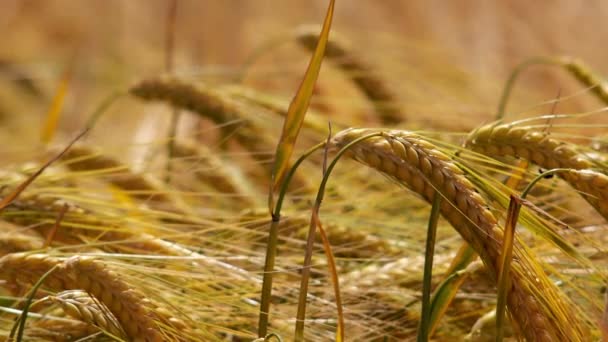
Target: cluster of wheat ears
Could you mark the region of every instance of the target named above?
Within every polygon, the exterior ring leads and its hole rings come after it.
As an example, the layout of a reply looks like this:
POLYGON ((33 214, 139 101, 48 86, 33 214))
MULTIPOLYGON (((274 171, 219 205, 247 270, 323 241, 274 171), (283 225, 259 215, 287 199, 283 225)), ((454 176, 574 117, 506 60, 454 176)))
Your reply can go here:
MULTIPOLYGON (((504 116, 509 93, 518 74, 533 63, 554 64, 573 76, 604 104, 608 105, 608 84, 581 61, 563 57, 534 58, 516 69, 505 90, 496 121, 466 132, 432 132, 400 129, 417 126, 416 119, 405 112, 374 67, 332 32, 324 52, 325 63, 346 75, 372 105, 377 123, 390 128, 350 128, 350 120, 336 119, 329 128, 322 108, 308 109, 298 138, 297 161, 287 161, 285 181, 276 186, 270 176, 276 141, 276 123, 288 120, 298 99, 292 103, 235 83, 217 86, 169 75, 147 79, 111 95, 94 113, 73 145, 48 148, 47 164, 6 165, 2 167, 0 214, 0 339, 10 341, 172 341, 333 340, 372 341, 409 340, 491 340, 504 338, 537 341, 595 341, 608 338, 608 316, 605 299, 608 204, 608 144, 605 136, 588 137, 559 130, 572 127, 567 120, 594 114, 551 114, 510 122, 504 116), (172 109, 202 118, 215 137, 158 139, 156 168, 137 170, 112 151, 87 142, 87 137, 107 115, 108 106, 118 107, 129 98, 149 103, 163 102, 172 109), (267 190, 271 189, 270 211, 265 207, 267 190), (315 146, 303 154, 298 148, 315 146)), ((293 40, 309 51, 319 52, 319 27, 296 30, 280 39, 293 40)))

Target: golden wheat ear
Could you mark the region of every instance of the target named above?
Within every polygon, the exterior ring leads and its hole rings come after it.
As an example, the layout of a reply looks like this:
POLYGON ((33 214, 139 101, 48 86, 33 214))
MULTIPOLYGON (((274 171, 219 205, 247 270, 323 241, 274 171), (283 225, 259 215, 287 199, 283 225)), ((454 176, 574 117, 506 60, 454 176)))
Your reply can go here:
POLYGON ((608 219, 608 175, 592 170, 594 163, 584 153, 579 153, 574 145, 552 138, 548 134, 525 127, 515 126, 508 124, 499 125, 491 124, 482 127, 474 131, 465 142, 465 146, 479 153, 492 157, 510 156, 527 160, 543 168, 550 169, 562 168, 570 171, 557 174, 579 192, 604 218, 608 219))
POLYGON ((160 101, 165 102, 177 108, 187 110, 198 115, 209 119, 216 124, 222 126, 226 136, 232 134, 232 128, 225 125, 232 123, 241 123, 239 127, 234 133, 235 137, 239 143, 248 149, 257 152, 266 150, 273 144, 259 128, 251 124, 250 117, 238 104, 213 90, 200 84, 195 85, 175 78, 161 77, 144 80, 131 87, 129 91, 132 95, 145 101, 160 101))
POLYGON ((86 292, 79 290, 67 290, 51 296, 47 296, 37 301, 32 306, 44 304, 55 304, 65 312, 69 316, 86 324, 96 327, 102 331, 118 338, 126 338, 126 334, 115 317, 104 304, 100 302, 86 292))
MULTIPOLYGON (((432 144, 415 134, 405 131, 388 131, 382 136, 368 139, 352 147, 349 153, 356 160, 387 175, 405 185, 430 203, 437 191, 443 197, 441 213, 480 256, 495 282, 498 274, 498 263, 503 241, 503 230, 489 209, 489 205, 467 178, 459 166, 432 144)), ((584 340, 586 326, 575 317, 573 307, 550 280, 520 240, 516 240, 510 275, 511 283, 507 298, 508 308, 527 339, 533 341, 584 340)), ((357 138, 375 131, 368 129, 350 129, 337 134, 332 141, 333 146, 342 147, 357 138)))

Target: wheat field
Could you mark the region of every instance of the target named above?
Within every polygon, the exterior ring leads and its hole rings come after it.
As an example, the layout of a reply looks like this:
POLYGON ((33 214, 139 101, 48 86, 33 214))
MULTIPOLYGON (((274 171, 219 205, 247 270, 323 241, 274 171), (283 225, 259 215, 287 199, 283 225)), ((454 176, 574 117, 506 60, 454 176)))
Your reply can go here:
POLYGON ((330 0, 148 1, 7 0, 0 2, 0 145, 0 341, 608 341, 608 121, 608 78, 605 19, 608 8, 602 1, 481 2, 337 0, 317 82, 307 83, 330 0), (291 158, 281 167, 294 172, 275 180, 283 139, 296 106, 306 110, 291 158), (308 84, 311 96, 297 97, 308 84))

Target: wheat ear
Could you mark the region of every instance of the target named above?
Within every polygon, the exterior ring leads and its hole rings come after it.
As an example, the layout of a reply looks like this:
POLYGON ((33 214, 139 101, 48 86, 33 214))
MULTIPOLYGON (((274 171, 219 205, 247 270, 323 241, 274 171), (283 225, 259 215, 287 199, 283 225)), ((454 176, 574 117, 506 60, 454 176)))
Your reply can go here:
MULTIPOLYGON (((80 244, 85 237, 105 242, 116 242, 112 244, 105 244, 100 247, 110 251, 117 250, 128 253, 135 251, 146 254, 158 254, 180 256, 193 253, 184 248, 149 234, 132 232, 115 224, 110 224, 102 219, 97 219, 93 213, 80 207, 73 203, 69 203, 68 208, 60 228, 56 233, 54 240, 66 244, 80 244)), ((9 206, 5 212, 6 216, 1 217, 6 221, 23 226, 30 226, 43 237, 47 237, 53 225, 50 221, 55 218, 66 202, 52 197, 45 197, 38 195, 24 195, 9 206), (20 212, 25 212, 27 215, 15 215, 20 212), (46 218, 50 222, 44 222, 46 218)))
MULTIPOLYGON (((331 39, 327 43, 324 57, 330 60, 349 76, 354 83, 366 96, 373 104, 380 117, 382 123, 390 125, 398 123, 405 120, 400 109, 396 104, 398 99, 389 88, 386 83, 375 71, 375 70, 360 58, 354 54, 348 43, 344 40, 332 33, 331 39)), ((295 31, 295 37, 297 42, 302 46, 313 52, 317 44, 318 36, 320 29, 314 26, 303 26, 295 31)))
POLYGON ((43 254, 33 254, 13 253, 0 258, 0 278, 17 287, 37 281, 41 275, 58 264, 59 268, 45 280, 45 286, 53 291, 76 290, 85 291, 105 305, 116 318, 128 337, 134 341, 159 342, 164 340, 163 333, 160 327, 166 325, 172 329, 183 330, 187 327, 181 320, 171 317, 135 288, 123 280, 119 274, 111 270, 101 261, 85 257, 75 257, 65 260, 43 254))
POLYGON ((6 222, 0 221, 0 257, 10 253, 34 250, 42 248, 44 244, 44 240, 36 234, 29 231, 24 231, 6 222))
POLYGON ((559 61, 566 69, 574 77, 582 84, 589 87, 596 97, 606 104, 608 104, 608 82, 597 74, 587 65, 580 59, 565 56, 557 58, 559 61))
POLYGON ((525 159, 543 168, 550 169, 562 168, 571 170, 570 171, 557 174, 573 187, 582 192, 583 197, 604 217, 608 220, 608 175, 590 170, 594 166, 593 161, 587 158, 584 154, 578 153, 574 145, 552 138, 547 134, 524 127, 515 126, 508 124, 499 125, 491 124, 482 127, 474 131, 465 142, 465 146, 477 152, 491 157, 508 156, 525 159))
POLYGON ((46 303, 57 304, 65 313, 73 318, 96 327, 116 337, 122 338, 126 337, 125 333, 115 317, 104 304, 98 301, 86 292, 79 290, 67 290, 51 296, 48 296, 37 301, 36 305, 46 303))
MULTIPOLYGON (((234 133, 237 140, 243 147, 258 152, 268 150, 273 143, 265 138, 266 134, 251 123, 248 115, 241 106, 222 95, 202 85, 195 85, 172 78, 158 78, 141 81, 130 89, 131 94, 145 101, 161 101, 166 102, 177 108, 185 109, 209 119, 218 125, 224 125, 230 123, 241 123, 234 133)), ((226 135, 230 134, 231 128, 226 126, 226 135)))
MULTIPOLYGON (((374 69, 353 53, 347 42, 338 38, 332 32, 332 37, 327 43, 325 50, 325 58, 329 59, 348 75, 357 86, 373 104, 380 117, 383 124, 392 125, 400 122, 405 119, 397 105, 397 98, 387 85, 385 81, 376 73, 374 69)), ((307 49, 313 51, 317 45, 317 39, 319 39, 319 27, 304 26, 295 31, 296 41, 301 45, 307 49)))
MULTIPOLYGON (((276 143, 266 132, 263 128, 252 120, 253 116, 249 113, 251 108, 244 107, 242 103, 200 84, 194 85, 177 79, 167 78, 157 78, 142 81, 131 88, 130 93, 135 96, 146 101, 164 101, 175 107, 188 110, 211 120, 216 124, 224 127, 224 135, 227 137, 233 134, 237 142, 246 149, 252 152, 252 157, 262 164, 268 164, 269 152, 273 150, 276 143), (239 123, 238 129, 232 131, 230 123, 239 123)), ((309 190, 313 189, 309 178, 296 174, 293 183, 299 187, 309 190)))
MULTIPOLYGON (((441 213, 480 256, 496 282, 498 263, 503 237, 503 231, 484 199, 465 176, 462 170, 445 154, 417 135, 403 131, 388 131, 381 137, 368 139, 354 146, 350 153, 355 159, 387 175, 404 184, 430 202, 437 191, 443 196, 441 213)), ((532 341, 583 340, 584 332, 583 323, 574 317, 572 308, 565 298, 561 297, 558 290, 518 241, 515 247, 517 257, 513 260, 510 274, 511 286, 508 292, 508 307, 527 339, 532 341)), ((372 132, 366 129, 350 129, 337 134, 332 141, 333 145, 339 148, 359 137, 372 132)))

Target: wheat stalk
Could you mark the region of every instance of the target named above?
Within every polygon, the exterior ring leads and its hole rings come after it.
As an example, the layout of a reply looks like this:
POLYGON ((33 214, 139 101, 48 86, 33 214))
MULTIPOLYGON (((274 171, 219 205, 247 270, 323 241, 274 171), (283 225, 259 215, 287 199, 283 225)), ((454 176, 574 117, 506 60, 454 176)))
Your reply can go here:
POLYGON ((587 158, 584 154, 578 153, 575 146, 552 138, 548 134, 523 127, 506 124, 501 125, 491 124, 482 127, 474 131, 465 142, 465 146, 490 157, 509 156, 528 160, 543 168, 552 169, 562 168, 571 170, 570 171, 557 174, 573 187, 581 192, 583 196, 603 217, 608 218, 608 175, 590 170, 594 165, 593 161, 587 158))
MULTIPOLYGON (((368 258, 377 257, 378 255, 387 256, 397 255, 399 251, 397 247, 393 245, 388 241, 372 234, 358 230, 354 227, 348 226, 334 222, 326 221, 324 227, 328 239, 334 248, 334 255, 338 257, 349 258, 368 258)), ((301 240, 306 240, 309 223, 309 218, 293 213, 282 213, 284 217, 279 224, 279 228, 280 236, 284 238, 294 237, 301 240)), ((245 226, 246 228, 262 232, 267 229, 269 222, 267 210, 248 210, 239 217, 239 224, 245 226)), ((267 239, 265 235, 260 234, 260 240, 267 239)), ((321 242, 321 238, 317 236, 318 242, 321 242)))
POLYGON ((4 279, 16 289, 22 285, 34 283, 40 276, 53 267, 60 265, 58 269, 47 278, 44 283, 47 288, 57 291, 72 290, 80 290, 85 291, 105 305, 116 318, 128 337, 137 341, 164 341, 163 334, 160 327, 165 325, 178 331, 184 331, 187 327, 181 320, 171 317, 135 288, 123 280, 119 274, 109 268, 101 261, 85 257, 73 257, 66 260, 44 254, 33 254, 13 253, 0 258, 0 279, 4 279))
MULTIPOLYGON (((437 190, 442 196, 441 213, 480 256, 495 281, 497 277, 498 262, 501 249, 503 231, 488 208, 488 204, 466 177, 461 169, 445 154, 417 135, 403 131, 388 131, 384 136, 365 140, 352 148, 350 154, 357 160, 401 182, 430 202, 437 190)), ((583 323, 573 316, 573 309, 531 257, 518 241, 514 249, 517 255, 513 261, 510 276, 512 285, 508 292, 508 307, 527 338, 534 341, 570 340, 575 341, 583 340, 584 332, 583 323)), ((350 129, 337 134, 332 141, 332 145, 339 148, 359 137, 372 132, 366 129, 350 129)))
MULTIPOLYGON (((333 62, 352 79, 355 84, 367 97, 374 105, 378 113, 383 124, 393 125, 404 120, 403 114, 397 104, 397 98, 387 85, 385 81, 375 72, 373 68, 353 53, 347 42, 332 33, 331 39, 328 40, 325 52, 325 57, 333 62)), ((297 42, 302 46, 313 52, 316 46, 320 29, 315 26, 303 26, 295 31, 295 37, 297 42)))

